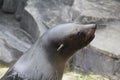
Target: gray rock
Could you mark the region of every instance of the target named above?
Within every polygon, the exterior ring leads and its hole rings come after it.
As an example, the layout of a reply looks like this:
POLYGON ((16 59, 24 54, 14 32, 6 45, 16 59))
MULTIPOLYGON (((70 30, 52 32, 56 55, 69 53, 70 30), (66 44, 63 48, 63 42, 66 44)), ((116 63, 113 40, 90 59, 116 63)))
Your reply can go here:
POLYGON ((30 48, 32 44, 31 40, 31 36, 26 32, 20 28, 20 23, 18 23, 14 17, 14 15, 6 14, 5 14, 0 11, 0 41, 1 39, 0 45, 1 43, 0 52, 0 64, 4 64, 8 66, 10 66, 16 62, 23 53, 24 52, 25 52, 30 48))
POLYGON ((75 0, 74 7, 75 8, 77 8, 80 12, 81 10, 81 15, 94 17, 99 18, 104 18, 108 19, 106 18, 110 19, 111 18, 116 19, 120 18, 119 11, 118 9, 120 6, 119 2, 115 0, 98 0, 100 1, 96 0, 75 0))
POLYGON ((119 60, 115 58, 109 57, 105 55, 101 52, 97 50, 90 46, 86 48, 85 48, 77 53, 75 57, 74 57, 72 61, 72 65, 75 65, 71 67, 72 69, 73 70, 77 72, 79 72, 85 74, 92 74, 90 73, 95 74, 100 74, 104 76, 112 79, 113 80, 115 77, 115 80, 118 80, 119 78, 115 73, 119 71, 116 71, 116 65, 120 64, 116 61, 120 61, 119 60))
POLYGON ((120 19, 120 15, 119 14, 120 10, 117 9, 120 8, 120 2, 119 2, 115 0, 98 0, 100 1, 96 0, 75 0, 74 3, 73 8, 77 10, 81 13, 79 17, 78 16, 78 21, 83 24, 90 23, 95 23, 100 24, 99 28, 100 26, 101 28, 101 24, 103 28, 104 23, 111 21, 118 20, 120 19))
POLYGON ((120 51, 119 46, 120 48, 120 42, 119 44, 120 40, 120 29, 118 28, 119 29, 115 28, 114 28, 110 26, 108 27, 107 27, 103 29, 97 31, 96 36, 92 43, 91 42, 91 46, 96 47, 94 48, 101 50, 99 51, 104 51, 102 53, 110 57, 120 58, 120 51))
MULTIPOLYGON (((22 17, 22 21, 20 23, 21 28, 31 35, 32 36, 31 40, 33 43, 36 42, 36 41, 38 38, 40 34, 40 30, 42 32, 38 27, 38 26, 35 20, 32 15, 25 11, 24 10, 22 17)), ((41 26, 40 24, 40 27, 45 26, 43 25, 41 26)))
POLYGON ((10 46, 5 40, 1 39, 0 40, 0 45, 1 43, 0 48, 0 64, 3 64, 9 66, 13 65, 19 58, 23 53, 16 49, 10 46))
MULTIPOLYGON (((67 4, 73 4, 74 1, 72 0, 69 1, 72 3, 68 3, 68 0, 62 1, 64 0, 60 1, 62 0, 48 0, 50 1, 46 0, 38 0, 34 1, 32 0, 28 0, 28 4, 25 9, 31 14, 32 14, 33 18, 35 16, 36 18, 41 19, 45 22, 48 23, 46 24, 52 27, 59 24, 68 22, 72 22, 73 20, 73 13, 75 13, 74 17, 76 17, 75 15, 79 13, 80 12, 75 11, 77 10, 72 9, 72 7, 67 4)), ((37 22, 40 20, 36 20, 37 22)))
POLYGON ((3 11, 9 13, 15 13, 17 8, 17 4, 19 3, 16 3, 20 0, 4 0, 2 8, 3 11))
POLYGON ((72 6, 74 4, 74 0, 61 0, 62 3, 66 5, 72 6))
POLYGON ((99 29, 96 34, 96 36, 92 43, 90 44, 90 48, 89 46, 81 51, 77 52, 80 54, 77 54, 73 59, 71 64, 70 62, 70 66, 73 65, 71 68, 76 71, 82 72, 86 74, 93 73, 102 74, 100 75, 106 76, 112 79, 113 80, 119 80, 120 76, 119 77, 120 73, 119 68, 120 62, 119 64, 120 56, 119 58, 120 52, 120 48, 119 50, 120 44, 119 45, 120 37, 120 31, 119 27, 120 14, 119 16, 120 10, 117 9, 120 8, 120 2, 117 0, 81 0, 75 0, 74 3, 73 8, 81 13, 77 19, 75 20, 83 24, 91 23, 95 23, 98 24, 98 29, 99 29))
MULTIPOLYGON (((85 74, 95 73, 100 74, 104 76, 108 76, 107 77, 112 79, 113 80, 119 80, 120 76, 119 77, 120 73, 119 69, 120 61, 119 63, 120 57, 120 48, 119 50, 120 45, 119 40, 120 42, 120 32, 119 34, 120 30, 118 26, 117 28, 117 24, 116 27, 114 27, 112 26, 118 23, 116 22, 117 23, 113 22, 115 23, 109 23, 108 27, 101 29, 96 32, 96 36, 94 40, 91 42, 90 46, 87 47, 80 51, 76 55, 72 60, 71 66, 72 70, 73 70, 84 73, 85 74)), ((118 25, 119 27, 119 24, 118 25)))
POLYGON ((3 0, 0 0, 0 8, 1 8, 3 4, 3 0))
POLYGON ((28 0, 17 0, 19 1, 17 7, 15 14, 15 16, 18 21, 21 21, 22 15, 24 11, 25 5, 26 7, 26 1, 28 0))

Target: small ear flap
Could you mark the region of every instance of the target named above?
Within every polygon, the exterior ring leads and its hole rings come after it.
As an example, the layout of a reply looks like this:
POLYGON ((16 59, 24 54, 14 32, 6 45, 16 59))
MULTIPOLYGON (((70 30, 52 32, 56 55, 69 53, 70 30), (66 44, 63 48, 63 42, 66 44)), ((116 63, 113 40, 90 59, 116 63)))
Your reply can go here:
POLYGON ((64 46, 64 44, 62 44, 58 47, 57 51, 60 51, 64 46))

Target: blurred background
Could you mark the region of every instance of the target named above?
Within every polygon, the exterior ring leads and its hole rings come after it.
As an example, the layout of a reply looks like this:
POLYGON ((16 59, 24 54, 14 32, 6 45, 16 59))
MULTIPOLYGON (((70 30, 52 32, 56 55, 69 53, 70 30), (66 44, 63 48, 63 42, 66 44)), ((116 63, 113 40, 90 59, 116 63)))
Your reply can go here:
POLYGON ((77 22, 81 24, 88 24, 93 23, 97 24, 97 30, 95 35, 96 35, 95 39, 86 47, 75 54, 72 59, 70 59, 68 63, 65 71, 64 80, 109 80, 107 79, 113 80, 119 80, 120 76, 120 27, 120 1, 118 0, 0 0, 0 53, 0 76, 2 76, 4 72, 18 60, 21 55, 22 55, 35 43, 39 36, 41 36, 44 32, 48 30, 48 29, 60 24, 71 22, 77 22), (105 77, 109 79, 103 78, 105 77))

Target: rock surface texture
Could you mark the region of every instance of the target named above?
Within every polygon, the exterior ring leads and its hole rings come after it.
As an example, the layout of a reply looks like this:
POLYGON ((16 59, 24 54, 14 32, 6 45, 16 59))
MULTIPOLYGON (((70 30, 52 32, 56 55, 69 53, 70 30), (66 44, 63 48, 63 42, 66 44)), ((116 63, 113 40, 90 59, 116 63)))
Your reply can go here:
POLYGON ((80 12, 81 11, 80 17, 78 19, 82 24, 91 23, 97 23, 98 25, 98 31, 96 32, 96 36, 95 38, 89 46, 78 52, 78 54, 74 56, 74 57, 71 63, 72 67, 71 66, 72 70, 74 70, 79 72, 83 72, 85 74, 94 73, 101 74, 110 78, 113 80, 119 80, 120 76, 119 77, 120 73, 119 69, 120 61, 119 63, 120 57, 120 48, 119 50, 120 45, 119 40, 120 42, 120 31, 119 27, 120 21, 120 14, 119 16, 120 11, 117 9, 120 7, 120 3, 118 0, 76 0, 74 4, 75 4, 76 10, 77 8, 80 12))
MULTIPOLYGON (((92 43, 87 47, 80 51, 79 51, 77 55, 75 55, 70 64, 71 69, 74 70, 85 73, 91 73, 91 72, 104 75, 114 80, 119 80, 120 76, 120 67, 119 69, 120 63, 120 27, 120 9, 119 11, 120 5, 120 1, 118 0, 0 0, 1 13, 0 18, 0 35, 1 40, 5 40, 9 46, 10 45, 13 49, 14 48, 22 52, 27 51, 30 47, 38 38, 38 36, 42 35, 47 29, 62 23, 73 22, 78 22, 82 24, 95 23, 98 25, 98 30, 96 33, 96 37, 92 43), (18 45, 20 46, 15 46, 18 45)), ((0 59, 0 60, 4 61, 1 57, 0 59)), ((9 59, 13 61, 13 58, 9 59)), ((0 42, 2 45, 3 43, 4 42, 0 42)), ((2 50, 7 50, 6 48, 2 50)), ((5 63, 9 63, 7 62, 5 61, 5 63)), ((0 55, 1 56, 1 52, 0 55)))

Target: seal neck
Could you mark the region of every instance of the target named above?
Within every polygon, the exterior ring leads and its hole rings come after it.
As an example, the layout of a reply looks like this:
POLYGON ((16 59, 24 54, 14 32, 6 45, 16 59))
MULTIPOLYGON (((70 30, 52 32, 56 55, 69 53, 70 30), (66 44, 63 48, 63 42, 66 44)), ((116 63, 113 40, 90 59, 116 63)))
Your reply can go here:
MULTIPOLYGON (((35 45, 26 53, 21 57, 13 67, 14 70, 19 73, 22 73, 23 77, 24 75, 26 76, 32 74, 28 72, 32 72, 33 73, 30 77, 30 78, 34 77, 32 78, 36 77, 32 75, 36 74, 36 76, 41 76, 39 75, 43 74, 38 72, 45 72, 44 76, 45 75, 49 74, 50 71, 51 73, 52 71, 51 76, 53 72, 54 73, 56 73, 56 74, 59 78, 57 79, 61 79, 63 74, 65 63, 66 62, 61 59, 61 56, 60 56, 55 52, 51 50, 47 50, 44 44, 39 40, 40 41, 37 41, 35 45), (39 73, 36 73, 37 72, 39 73)), ((45 77, 47 77, 46 75, 45 77)))

